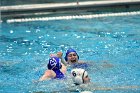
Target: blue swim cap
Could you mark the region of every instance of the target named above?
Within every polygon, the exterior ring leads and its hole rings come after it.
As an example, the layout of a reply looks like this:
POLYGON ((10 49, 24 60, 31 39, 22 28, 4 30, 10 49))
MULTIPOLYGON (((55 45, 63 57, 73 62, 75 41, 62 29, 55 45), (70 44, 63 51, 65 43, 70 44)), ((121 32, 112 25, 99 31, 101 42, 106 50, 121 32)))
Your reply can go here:
POLYGON ((70 48, 71 49, 68 49, 65 56, 65 60, 67 61, 68 59, 67 58, 69 53, 74 52, 75 52, 78 57, 79 60, 79 57, 77 53, 74 49, 70 48))
POLYGON ((57 57, 52 57, 49 59, 48 68, 49 69, 51 70, 56 69, 61 69, 62 65, 61 64, 61 59, 57 57))

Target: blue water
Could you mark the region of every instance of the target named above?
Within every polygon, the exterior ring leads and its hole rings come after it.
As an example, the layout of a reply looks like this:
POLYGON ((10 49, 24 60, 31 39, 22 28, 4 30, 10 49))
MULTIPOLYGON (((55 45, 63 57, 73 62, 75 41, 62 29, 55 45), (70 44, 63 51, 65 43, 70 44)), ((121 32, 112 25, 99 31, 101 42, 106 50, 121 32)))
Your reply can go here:
MULTIPOLYGON (((92 65, 85 69, 87 69, 92 82, 94 82, 97 86, 104 87, 133 86, 140 86, 140 41, 140 16, 124 16, 120 17, 109 17, 94 19, 72 20, 47 21, 32 22, 18 23, 10 23, 12 24, 3 23, 1 24, 0 43, 0 88, 0 93, 29 93, 41 91, 46 91, 46 92, 50 91, 65 90, 65 93, 69 91, 67 89, 71 83, 72 83, 69 76, 70 72, 70 68, 68 68, 68 74, 67 72, 68 79, 63 81, 53 80, 49 80, 44 82, 36 83, 34 81, 39 79, 39 78, 44 72, 47 68, 47 62, 50 53, 55 53, 58 51, 62 51, 65 56, 65 52, 68 48, 72 48, 76 49, 80 57, 80 60, 84 60, 92 65)), ((94 93, 140 93, 140 88, 133 89, 132 87, 128 89, 116 90, 104 91, 100 90, 98 91, 94 91, 94 93)))

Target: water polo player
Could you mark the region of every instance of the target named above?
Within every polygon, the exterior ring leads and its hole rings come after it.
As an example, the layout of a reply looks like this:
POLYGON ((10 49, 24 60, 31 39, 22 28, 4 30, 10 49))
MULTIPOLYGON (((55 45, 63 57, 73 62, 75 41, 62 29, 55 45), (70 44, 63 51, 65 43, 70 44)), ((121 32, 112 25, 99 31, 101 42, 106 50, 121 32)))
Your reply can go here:
POLYGON ((66 66, 61 63, 61 59, 57 57, 52 57, 49 59, 48 66, 48 70, 46 70, 44 74, 39 80, 40 81, 42 81, 50 78, 54 78, 61 79, 65 77, 64 75, 66 72, 66 66))

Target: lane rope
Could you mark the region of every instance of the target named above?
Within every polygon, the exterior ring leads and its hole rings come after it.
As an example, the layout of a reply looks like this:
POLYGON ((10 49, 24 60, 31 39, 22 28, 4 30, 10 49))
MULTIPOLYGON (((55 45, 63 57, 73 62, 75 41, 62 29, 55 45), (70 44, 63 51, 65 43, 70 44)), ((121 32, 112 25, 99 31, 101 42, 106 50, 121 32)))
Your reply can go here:
POLYGON ((46 17, 32 18, 28 18, 14 19, 9 19, 8 18, 7 23, 22 22, 38 21, 46 21, 59 20, 63 20, 78 19, 83 19, 98 18, 105 17, 109 17, 113 16, 111 17, 116 16, 129 16, 136 15, 140 15, 140 11, 135 11, 131 12, 125 12, 113 13, 99 14, 84 15, 79 15, 65 16, 50 17, 46 17))

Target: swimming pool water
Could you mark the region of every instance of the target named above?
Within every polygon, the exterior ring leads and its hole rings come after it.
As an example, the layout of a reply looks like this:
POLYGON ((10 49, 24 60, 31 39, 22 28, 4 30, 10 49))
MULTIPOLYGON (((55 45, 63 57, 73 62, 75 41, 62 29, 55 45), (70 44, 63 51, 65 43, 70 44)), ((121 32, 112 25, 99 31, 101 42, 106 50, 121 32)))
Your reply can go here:
MULTIPOLYGON (((44 72, 47 67, 47 61, 50 53, 55 53, 59 51, 65 52, 68 48, 72 48, 76 49, 80 57, 80 60, 85 60, 91 63, 91 66, 87 68, 90 78, 91 76, 91 81, 100 86, 108 87, 117 86, 115 87, 122 86, 140 86, 140 54, 140 16, 122 16, 120 17, 109 17, 92 19, 72 20, 47 21, 32 22, 18 23, 10 23, 12 24, 3 23, 1 24, 0 43, 0 88, 0 93, 26 93, 42 91, 47 91, 45 92, 60 90, 65 89, 65 92, 69 92, 65 88, 69 87, 69 83, 73 83, 69 80, 60 81, 56 80, 50 80, 38 84, 33 81, 40 79, 39 78, 44 72)), ((129 89, 116 90, 104 91, 101 90, 93 92, 97 93, 139 93, 140 89, 129 88, 129 89)), ((69 76, 70 69, 69 67, 67 75, 69 76)))

